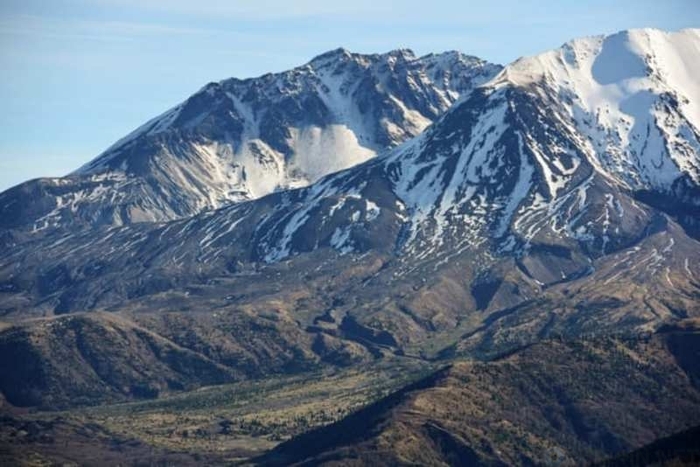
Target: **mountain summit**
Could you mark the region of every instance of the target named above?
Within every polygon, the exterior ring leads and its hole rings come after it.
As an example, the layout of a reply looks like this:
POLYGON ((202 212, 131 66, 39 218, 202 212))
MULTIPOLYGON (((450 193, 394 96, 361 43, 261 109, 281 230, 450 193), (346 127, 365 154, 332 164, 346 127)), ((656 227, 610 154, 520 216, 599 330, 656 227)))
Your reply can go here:
MULTIPOLYGON (((277 209, 288 213, 259 229, 267 234, 257 246, 266 260, 279 260, 314 245, 332 244, 346 252, 369 241, 361 228, 357 233, 349 219, 341 224, 333 241, 313 236, 325 233, 319 226, 335 216, 337 200, 350 194, 377 208, 376 222, 389 222, 395 235, 395 251, 426 258, 450 250, 473 250, 479 245, 487 245, 501 253, 527 254, 531 246, 542 244, 572 247, 583 252, 582 261, 612 253, 645 237, 659 223, 659 210, 676 218, 693 236, 696 228, 692 215, 699 207, 698 188, 700 181, 700 132, 696 104, 698 87, 692 85, 700 53, 700 33, 694 29, 671 34, 653 30, 638 30, 573 41, 554 51, 515 62, 489 82, 475 89, 416 139, 371 162, 324 179, 291 205, 280 204, 277 209)), ((588 265, 568 263, 536 279, 543 282, 588 270, 588 265)))
POLYGON ((473 57, 453 52, 417 58, 410 50, 397 50, 385 54, 361 55, 338 49, 317 57, 307 64, 286 72, 242 80, 235 78, 209 84, 185 101, 145 124, 114 144, 94 160, 65 178, 35 180, 12 189, 0 196, 3 224, 8 227, 31 227, 37 230, 55 226, 93 225, 117 225, 134 222, 171 220, 245 200, 255 199, 278 190, 305 186, 328 174, 363 162, 421 132, 461 96, 494 76, 502 68, 473 57))

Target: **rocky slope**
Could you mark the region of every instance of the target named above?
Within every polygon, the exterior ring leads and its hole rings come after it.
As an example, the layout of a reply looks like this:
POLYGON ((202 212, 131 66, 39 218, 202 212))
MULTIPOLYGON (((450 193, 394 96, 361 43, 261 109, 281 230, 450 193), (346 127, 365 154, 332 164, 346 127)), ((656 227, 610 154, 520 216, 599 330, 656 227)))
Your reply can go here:
POLYGON ((40 230, 57 227, 117 225, 135 222, 172 220, 244 200, 254 199, 278 190, 308 185, 324 175, 353 166, 420 133, 459 98, 495 75, 502 68, 456 51, 416 58, 410 50, 397 50, 385 54, 361 55, 338 49, 317 57, 307 64, 289 71, 245 80, 231 79, 209 84, 184 102, 155 118, 114 144, 93 161, 64 178, 33 180, 0 194, 0 227, 40 230))

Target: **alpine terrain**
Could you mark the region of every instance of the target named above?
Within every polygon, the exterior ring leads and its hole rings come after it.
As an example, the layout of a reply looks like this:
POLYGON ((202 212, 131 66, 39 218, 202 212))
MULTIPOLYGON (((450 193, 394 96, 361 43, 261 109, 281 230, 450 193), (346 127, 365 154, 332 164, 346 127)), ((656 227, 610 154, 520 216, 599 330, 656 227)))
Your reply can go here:
POLYGON ((210 84, 180 105, 144 125, 66 178, 30 181, 0 194, 0 386, 7 414, 0 435, 8 458, 27 455, 59 462, 115 458, 109 444, 119 444, 120 459, 189 462, 245 462, 264 465, 519 465, 613 463, 640 456, 658 458, 655 441, 682 444, 700 423, 700 340, 700 28, 671 32, 643 29, 572 40, 558 48, 502 67, 455 52, 417 58, 406 49, 375 56, 333 50, 290 72, 210 84), (101 433, 88 458, 58 448, 45 439, 81 447, 84 426, 101 433))
POLYGON ((385 54, 362 55, 339 49, 317 57, 307 64, 290 71, 243 80, 233 78, 209 84, 185 101, 145 124, 114 144, 94 160, 64 178, 33 180, 6 192, 0 202, 3 227, 30 227, 35 230, 59 227, 118 225, 134 222, 165 221, 189 216, 236 202, 258 198, 275 191, 308 185, 325 175, 363 162, 421 132, 463 94, 493 77, 502 68, 456 51, 416 58, 411 50, 396 50, 385 54))

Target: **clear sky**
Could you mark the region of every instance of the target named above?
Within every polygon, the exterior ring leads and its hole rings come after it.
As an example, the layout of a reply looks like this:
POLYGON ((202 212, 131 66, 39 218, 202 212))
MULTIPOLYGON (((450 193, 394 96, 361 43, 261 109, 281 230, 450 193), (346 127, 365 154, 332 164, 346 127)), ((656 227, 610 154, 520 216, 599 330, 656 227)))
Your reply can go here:
POLYGON ((635 27, 656 27, 669 30, 700 26, 700 0, 479 0, 408 0, 397 2, 378 0, 117 0, 0 0, 0 191, 30 178, 63 175, 82 165, 126 133, 189 96, 206 83, 233 76, 243 78, 300 65, 322 52, 341 46, 357 52, 382 52, 406 46, 419 54, 456 49, 503 65, 523 55, 530 55, 556 47, 574 37, 612 32, 635 27))

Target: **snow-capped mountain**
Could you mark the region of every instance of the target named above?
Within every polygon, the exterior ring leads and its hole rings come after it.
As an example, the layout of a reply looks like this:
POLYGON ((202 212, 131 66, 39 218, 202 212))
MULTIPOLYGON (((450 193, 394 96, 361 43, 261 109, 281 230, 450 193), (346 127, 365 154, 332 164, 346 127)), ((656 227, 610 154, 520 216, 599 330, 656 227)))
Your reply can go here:
MULTIPOLYGON (((231 299, 242 304, 294 302, 309 292, 320 311, 327 309, 325 299, 349 304, 342 311, 392 345, 420 341, 437 332, 454 336, 457 328, 478 341, 465 340, 461 346, 480 346, 539 333, 590 332, 598 328, 639 329, 675 316, 699 314, 700 252, 691 220, 698 208, 699 135, 693 76, 700 59, 700 30, 666 33, 655 30, 635 30, 608 36, 575 40, 554 51, 515 62, 485 84, 474 89, 419 136, 386 153, 351 168, 323 177, 306 188, 285 191, 166 224, 140 224, 114 228, 98 235, 89 230, 43 236, 5 252, 0 261, 0 288, 9 291, 5 312, 32 306, 62 312, 120 304, 127 300, 156 300, 193 282, 215 288, 224 278, 231 281, 220 293, 240 292, 231 299), (558 310, 554 315, 540 313, 543 306, 558 310), (492 313, 474 318, 481 309, 492 313)), ((316 305, 303 302, 303 320, 308 320, 316 305)), ((124 164, 115 156, 100 163, 124 164)), ((95 163, 82 171, 99 170, 95 163)), ((3 240, 12 247, 13 236, 3 240)))
MULTIPOLYGON (((235 290, 226 303, 264 307, 300 300, 298 321, 315 325, 314 313, 328 313, 328 303, 340 303, 334 312, 346 327, 360 323, 384 345, 414 344, 431 335, 464 336, 459 345, 467 348, 496 347, 554 332, 591 332, 601 329, 644 329, 674 317, 700 315, 700 253, 692 219, 700 204, 698 172, 700 157, 696 101, 700 30, 666 33, 655 30, 635 30, 608 36, 575 40, 551 52, 515 62, 489 81, 470 92, 423 133, 388 152, 349 169, 325 176, 305 188, 285 191, 166 224, 141 224, 114 228, 97 236, 93 231, 44 235, 9 249, 0 257, 0 287, 9 293, 4 312, 29 308, 61 312, 143 301, 150 307, 170 306, 168 294, 194 283, 203 288, 189 299, 200 309, 235 290)), ((12 247, 16 240, 5 235, 4 244, 12 247)))
MULTIPOLYGON (((576 40, 543 55, 518 60, 485 85, 475 90, 423 134, 375 161, 325 179, 313 186, 292 208, 280 205, 285 214, 282 222, 272 215, 259 230, 266 233, 257 246, 262 258, 273 262, 324 243, 346 252, 365 242, 355 237, 355 223, 345 222, 328 238, 309 241, 310 232, 324 232, 317 226, 330 221, 346 199, 354 198, 366 204, 367 223, 386 213, 401 233, 397 238, 396 250, 426 258, 443 249, 473 249, 479 244, 490 244, 499 251, 525 254, 533 243, 575 244, 593 258, 618 250, 646 236, 659 217, 653 205, 674 215, 687 211, 697 212, 700 177, 700 88, 697 77, 700 49, 700 34, 697 29, 668 34, 657 30, 634 30, 613 35, 576 40), (658 200, 670 197, 677 201, 671 209, 656 204, 658 200)), ((553 271, 559 279, 572 271, 553 271)), ((694 227, 680 215, 679 219, 688 229, 694 227)))
POLYGON ((94 160, 65 178, 30 181, 0 195, 1 216, 6 227, 29 227, 38 230, 53 226, 90 225, 118 225, 134 222, 171 220, 245 200, 255 199, 275 191, 305 186, 330 173, 356 165, 420 133, 462 95, 493 77, 502 68, 456 51, 416 58, 410 50, 397 50, 385 54, 361 55, 338 49, 317 57, 305 65, 286 72, 245 80, 231 79, 209 84, 184 102, 152 120, 117 142, 94 160))
POLYGON ((613 454, 679 429, 696 419, 700 317, 700 28, 670 33, 645 29, 574 40, 550 52, 521 59, 502 69, 453 53, 416 59, 404 50, 370 57, 335 50, 289 73, 211 84, 184 103, 142 127, 67 178, 27 183, 0 196, 0 287, 0 402, 10 407, 10 442, 45 418, 49 438, 70 428, 84 445, 84 425, 109 442, 109 458, 114 459, 112 434, 131 438, 132 405, 70 414, 70 406, 150 399, 178 393, 163 402, 137 404, 146 419, 156 410, 187 422, 187 430, 163 430, 162 416, 142 429, 139 455, 158 432, 169 440, 204 441, 207 461, 216 442, 227 459, 245 452, 246 424, 257 446, 288 435, 297 437, 251 463, 287 465, 352 459, 449 463, 457 459, 512 464, 558 463, 613 454), (329 425, 328 392, 351 414, 329 425), (61 410, 61 419, 51 421, 33 408, 61 410), (12 421, 26 411, 32 425, 12 421), (201 386, 235 383, 220 390, 201 386), (215 415, 200 418, 202 406, 215 415), (318 430, 297 435, 317 422, 318 430))

